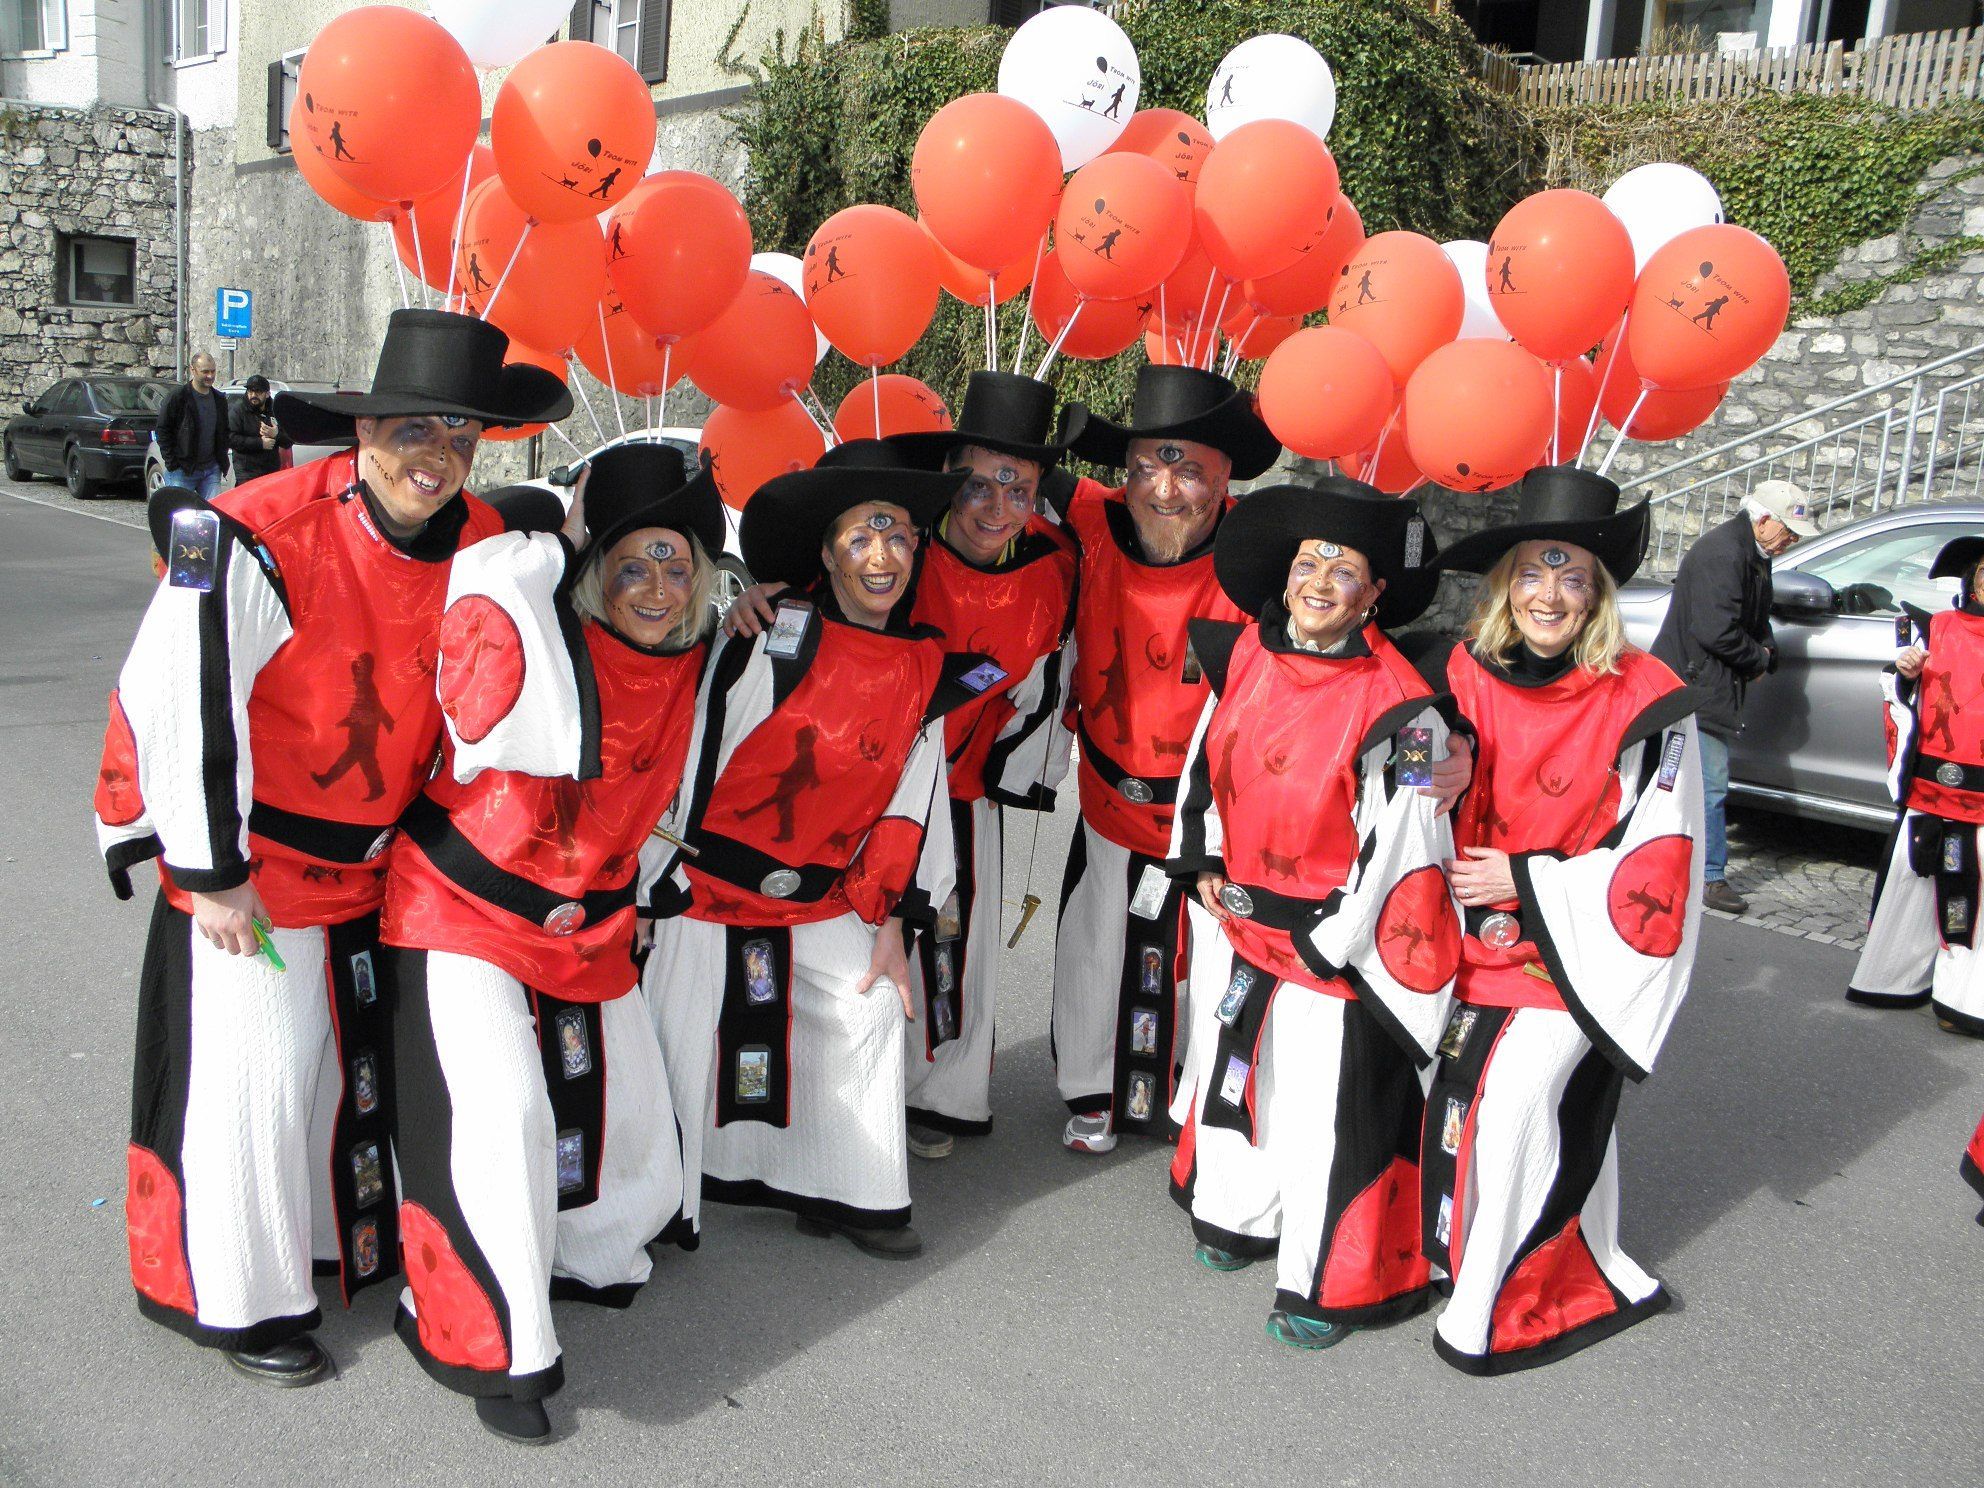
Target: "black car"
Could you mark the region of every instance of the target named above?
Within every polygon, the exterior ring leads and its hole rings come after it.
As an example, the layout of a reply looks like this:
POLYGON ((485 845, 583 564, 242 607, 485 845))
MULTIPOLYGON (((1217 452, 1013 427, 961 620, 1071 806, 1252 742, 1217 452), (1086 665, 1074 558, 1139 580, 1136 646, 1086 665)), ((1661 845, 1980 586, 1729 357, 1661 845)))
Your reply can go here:
POLYGON ((0 438, 7 478, 20 482, 38 474, 63 478, 70 493, 78 499, 92 498, 106 485, 129 482, 141 492, 146 453, 158 412, 171 391, 170 383, 133 377, 101 376, 63 379, 23 405, 23 414, 8 421, 0 438))

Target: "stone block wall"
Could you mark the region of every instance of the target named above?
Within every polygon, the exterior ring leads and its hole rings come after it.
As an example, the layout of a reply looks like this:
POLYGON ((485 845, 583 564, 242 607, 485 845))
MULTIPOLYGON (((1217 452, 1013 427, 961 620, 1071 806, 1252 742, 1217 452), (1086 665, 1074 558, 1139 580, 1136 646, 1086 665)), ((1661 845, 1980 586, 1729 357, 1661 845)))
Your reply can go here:
POLYGON ((57 379, 87 372, 173 376, 176 363, 174 304, 173 125, 170 114, 122 107, 70 108, 0 101, 0 396, 8 413, 57 379), (64 233, 125 237, 136 241, 136 306, 126 310, 60 304, 58 243, 64 233))

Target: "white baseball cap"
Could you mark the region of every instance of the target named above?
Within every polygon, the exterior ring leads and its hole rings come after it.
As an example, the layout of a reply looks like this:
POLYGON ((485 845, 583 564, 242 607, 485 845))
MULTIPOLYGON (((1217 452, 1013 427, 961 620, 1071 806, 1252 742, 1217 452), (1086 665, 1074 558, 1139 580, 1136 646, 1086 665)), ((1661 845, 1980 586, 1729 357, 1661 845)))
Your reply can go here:
POLYGON ((1810 538, 1818 534, 1819 529, 1812 517, 1809 500, 1803 489, 1788 480, 1772 479, 1759 483, 1748 495, 1746 503, 1754 513, 1771 515, 1800 538, 1810 538))

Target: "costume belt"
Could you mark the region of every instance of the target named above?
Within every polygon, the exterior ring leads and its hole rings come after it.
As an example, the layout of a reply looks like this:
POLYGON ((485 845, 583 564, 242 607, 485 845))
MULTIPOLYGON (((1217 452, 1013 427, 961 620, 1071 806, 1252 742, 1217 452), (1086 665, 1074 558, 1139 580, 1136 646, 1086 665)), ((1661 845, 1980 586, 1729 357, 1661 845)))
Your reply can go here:
POLYGON ((1463 907, 1463 926, 1466 934, 1497 950, 1507 950, 1521 943, 1527 937, 1517 914, 1491 907, 1476 905, 1463 907))
POLYGON ((1322 912, 1324 901, 1280 894, 1266 889, 1229 880, 1219 894, 1222 905, 1235 916, 1269 928, 1293 934, 1314 924, 1322 912))
POLYGON ((247 824, 251 833, 319 861, 342 864, 361 864, 379 857, 390 843, 394 826, 335 821, 292 812, 255 799, 251 805, 247 824))
POLYGON ((429 797, 418 798, 401 821, 404 831, 444 876, 466 892, 558 936, 569 935, 588 925, 595 925, 636 902, 636 874, 617 888, 590 891, 574 900, 506 870, 486 857, 450 820, 445 810, 429 797))
POLYGON ((1984 793, 1984 765, 1968 764, 1919 753, 1914 760, 1911 772, 1913 777, 1934 783, 1945 788, 1984 793))
POLYGON ((846 871, 845 867, 817 864, 794 867, 730 837, 699 831, 691 834, 696 854, 685 866, 742 890, 793 903, 808 904, 822 900, 834 889, 846 871))
POLYGON ((1123 769, 1096 743, 1083 720, 1077 718, 1077 730, 1083 758, 1104 782, 1131 803, 1137 805, 1170 805, 1176 802, 1180 777, 1136 776, 1123 769))

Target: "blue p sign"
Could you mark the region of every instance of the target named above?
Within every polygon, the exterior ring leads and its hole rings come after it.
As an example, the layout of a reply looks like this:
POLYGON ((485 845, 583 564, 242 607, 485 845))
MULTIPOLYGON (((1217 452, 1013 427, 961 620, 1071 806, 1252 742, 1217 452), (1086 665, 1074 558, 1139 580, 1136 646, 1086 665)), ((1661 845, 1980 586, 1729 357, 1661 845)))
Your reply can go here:
POLYGON ((246 339, 252 336, 252 292, 244 289, 223 287, 216 290, 216 336, 230 339, 246 339))

